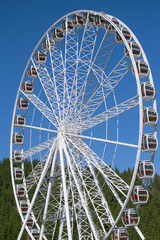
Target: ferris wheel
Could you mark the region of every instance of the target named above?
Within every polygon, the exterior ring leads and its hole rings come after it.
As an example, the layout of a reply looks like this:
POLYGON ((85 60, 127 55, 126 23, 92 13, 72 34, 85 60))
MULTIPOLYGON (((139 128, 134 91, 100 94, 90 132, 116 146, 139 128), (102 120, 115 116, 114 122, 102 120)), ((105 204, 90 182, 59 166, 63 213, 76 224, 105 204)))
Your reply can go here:
POLYGON ((80 10, 65 15, 51 26, 41 38, 30 57, 21 80, 14 107, 10 143, 10 161, 13 190, 18 211, 21 217, 22 225, 18 238, 20 240, 25 228, 29 239, 51 240, 74 239, 106 239, 129 240, 129 235, 127 230, 130 226, 134 227, 141 239, 146 239, 138 226, 140 219, 138 211, 141 204, 147 203, 149 195, 147 190, 147 186, 155 171, 153 163, 154 155, 158 145, 156 124, 158 119, 154 85, 148 61, 140 44, 133 32, 120 20, 105 13, 87 10, 80 10), (121 172, 129 168, 133 169, 131 179, 123 179, 121 172), (135 185, 136 177, 142 179, 142 185, 135 185))

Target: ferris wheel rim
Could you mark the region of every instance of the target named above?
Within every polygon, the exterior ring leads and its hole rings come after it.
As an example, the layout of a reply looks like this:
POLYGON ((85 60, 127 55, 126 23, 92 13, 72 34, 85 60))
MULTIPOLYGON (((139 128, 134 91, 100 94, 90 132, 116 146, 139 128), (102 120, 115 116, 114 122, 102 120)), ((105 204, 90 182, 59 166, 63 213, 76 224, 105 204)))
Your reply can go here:
MULTIPOLYGON (((111 20, 108 17, 109 15, 107 14, 107 18, 103 13, 95 12, 97 11, 83 10, 79 10, 67 14, 54 23, 46 32, 42 37, 36 46, 31 55, 29 59, 23 74, 20 84, 16 99, 15 104, 12 121, 11 133, 10 144, 10 159, 12 159, 12 140, 14 124, 14 118, 16 110, 16 106, 18 99, 21 87, 27 70, 32 58, 34 55, 37 49, 42 42, 44 38, 51 30, 55 26, 64 19, 69 16, 76 13, 83 12, 90 12, 98 14, 101 16, 106 18, 111 24, 111 20)), ((139 141, 138 145, 138 149, 134 170, 134 172, 132 176, 132 180, 130 186, 130 190, 129 190, 125 201, 118 216, 115 221, 115 223, 110 229, 107 236, 105 237, 109 236, 112 231, 118 222, 128 202, 135 180, 139 162, 141 150, 141 142, 143 129, 142 112, 142 98, 141 94, 139 94, 139 98, 140 118, 140 122, 139 120, 140 126, 139 141)), ((116 30, 121 36, 127 48, 131 58, 131 62, 133 60, 132 66, 134 67, 135 72, 135 76, 139 93, 140 93, 140 83, 139 77, 137 71, 134 57, 133 57, 129 47, 128 43, 120 31, 118 27, 114 24, 112 24, 116 30)), ((12 183, 12 185, 14 180, 13 171, 13 167, 11 163, 11 167, 12 183)), ((133 33, 132 37, 139 43, 140 47, 141 46, 140 44, 133 33)), ((152 76, 150 70, 150 77, 151 81, 153 81, 152 76)), ((120 21, 122 25, 126 25, 119 20, 120 21)), ((143 50, 144 57, 145 59, 145 54, 143 50)), ((144 60, 146 60, 148 64, 147 58, 144 60)), ((156 105, 156 99, 155 101, 155 107, 156 105)), ((14 192, 15 196, 16 196, 15 190, 14 192)), ((131 33, 131 30, 127 27, 130 31, 131 33)), ((18 205, 18 201, 17 199, 17 203, 18 205)), ((141 48, 143 51, 142 47, 141 48)))

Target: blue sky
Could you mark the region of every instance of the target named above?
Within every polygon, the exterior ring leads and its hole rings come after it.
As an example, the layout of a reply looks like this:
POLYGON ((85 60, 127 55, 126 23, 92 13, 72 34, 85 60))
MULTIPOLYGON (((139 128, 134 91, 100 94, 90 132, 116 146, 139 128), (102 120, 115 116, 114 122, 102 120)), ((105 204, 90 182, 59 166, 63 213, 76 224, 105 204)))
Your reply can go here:
MULTIPOLYGON (((123 0, 119 1, 96 0, 84 0, 78 1, 58 0, 60 1, 50 0, 34 0, 21 1, 16 0, 12 1, 7 0, 0 3, 0 26, 1 32, 0 51, 1 55, 0 60, 0 77, 1 81, 0 96, 0 107, 1 111, 0 126, 1 141, 0 148, 0 160, 9 156, 10 132, 13 108, 20 80, 27 62, 36 44, 45 32, 53 23, 64 15, 75 10, 82 9, 87 9, 101 11, 105 12, 119 18, 132 30, 139 40, 147 56, 151 68, 156 90, 157 103, 159 112, 160 112, 160 76, 159 72, 160 68, 159 60, 160 46, 159 42, 160 36, 159 26, 160 18, 159 12, 160 6, 160 1, 150 1, 136 0, 131 2, 123 0)), ((155 160, 156 172, 160 174, 160 150, 157 150, 155 160)), ((160 120, 158 126, 158 132, 160 128, 160 120)), ((160 137, 158 133, 159 143, 160 141, 160 137)))

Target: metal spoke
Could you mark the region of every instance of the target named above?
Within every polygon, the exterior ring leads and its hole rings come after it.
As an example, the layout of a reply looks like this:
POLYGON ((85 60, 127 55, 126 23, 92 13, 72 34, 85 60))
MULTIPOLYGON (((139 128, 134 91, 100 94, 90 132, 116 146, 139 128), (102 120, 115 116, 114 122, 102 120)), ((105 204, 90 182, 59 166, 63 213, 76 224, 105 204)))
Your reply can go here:
POLYGON ((55 166, 57 154, 57 148, 55 151, 53 160, 50 174, 50 178, 48 186, 47 194, 46 198, 45 207, 44 209, 42 223, 40 233, 40 238, 38 239, 42 240, 44 230, 45 224, 45 223, 47 216, 49 201, 50 196, 51 192, 52 185, 54 172, 55 170, 55 166))
POLYGON ((56 137, 52 138, 42 143, 41 143, 38 145, 24 152, 23 153, 23 159, 26 159, 46 149, 48 149, 52 146, 54 141, 55 141, 56 138, 54 138, 56 137))
POLYGON ((52 155, 55 148, 56 143, 55 141, 51 148, 46 162, 43 170, 39 181, 37 187, 35 191, 30 205, 26 215, 23 223, 18 237, 17 240, 20 240, 21 238, 25 227, 29 216, 31 212, 35 201, 41 185, 44 178, 48 169, 49 165, 49 163, 51 160, 52 155))
MULTIPOLYGON (((73 206, 75 218, 76 220, 78 233, 79 235, 79 239, 89 239, 94 240, 92 232, 90 228, 90 224, 89 224, 87 216, 83 207, 82 208, 82 203, 77 189, 70 170, 68 165, 69 179, 69 184, 71 187, 72 207, 73 206)), ((85 192, 83 192, 86 200, 87 198, 85 192)), ((68 153, 71 158, 71 154, 69 151, 68 153)), ((80 186, 80 182, 78 178, 79 184, 80 186)))
POLYGON ((23 125, 15 124, 16 127, 28 128, 32 129, 36 129, 37 130, 49 132, 56 133, 59 131, 47 128, 44 128, 31 125, 23 125))
POLYGON ((75 95, 76 88, 75 81, 76 81, 75 77, 76 67, 78 60, 78 42, 77 40, 78 36, 78 32, 77 32, 74 30, 71 32, 68 31, 67 24, 68 18, 66 18, 66 26, 65 45, 65 58, 64 62, 65 68, 65 72, 64 91, 64 99, 65 103, 64 108, 64 115, 66 118, 67 114, 67 109, 70 108, 70 104, 72 104, 72 100, 76 99, 74 98, 76 97, 71 94, 74 93, 75 95), (66 96, 66 92, 67 90, 67 94, 66 96))
POLYGON ((54 48, 52 52, 50 52, 51 66, 52 66, 53 74, 53 80, 56 93, 57 97, 58 105, 62 113, 63 108, 62 106, 64 86, 64 80, 65 76, 64 74, 65 70, 64 65, 62 52, 61 47, 59 43, 56 43, 54 48))
POLYGON ((76 147, 84 156, 92 165, 96 167, 105 178, 108 181, 116 188, 117 188, 125 197, 126 195, 125 191, 128 191, 129 187, 127 183, 123 180, 115 173, 113 169, 112 169, 101 159, 92 151, 84 141, 79 138, 78 139, 78 144, 74 142, 70 139, 67 136, 68 141, 76 147))
MULTIPOLYGON (((94 64, 94 68, 100 67, 98 69, 98 70, 103 77, 105 67, 106 67, 112 53, 114 49, 116 42, 114 36, 108 36, 106 31, 98 49, 95 56, 93 62, 92 60, 92 64, 90 64, 87 63, 90 61, 86 62, 86 61, 84 62, 81 60, 84 66, 87 64, 88 64, 88 67, 89 67, 87 76, 84 82, 81 83, 80 87, 80 91, 78 95, 76 93, 77 98, 75 99, 75 103, 73 107, 73 109, 78 105, 82 106, 85 92, 86 85, 88 85, 88 89, 89 87, 89 83, 87 82, 88 78, 94 64)), ((78 82, 77 80, 77 72, 78 70, 76 68, 76 76, 75 74, 76 80, 76 84, 80 84, 79 82, 81 82, 81 77, 78 82)), ((82 42, 83 44, 83 40, 82 38, 82 42)), ((78 57, 79 59, 81 58, 79 57, 78 57)), ((81 48, 82 50, 82 45, 81 48)), ((78 63, 77 66, 78 68, 78 63)), ((76 91, 77 93, 77 88, 76 91)), ((72 111, 71 114, 72 116, 72 111)))
MULTIPOLYGON (((51 78, 45 65, 40 65, 39 69, 38 70, 38 76, 42 86, 47 98, 51 108, 56 121, 58 121, 57 122, 59 126, 59 121, 60 115, 58 119, 58 114, 60 114, 59 110, 59 106, 57 104, 57 94, 56 89, 51 78)), ((35 67, 36 68, 34 61, 32 59, 33 64, 35 67)))
POLYGON ((67 133, 68 136, 70 136, 82 138, 86 139, 93 140, 106 143, 110 143, 120 145, 129 147, 138 148, 138 145, 126 143, 117 141, 110 140, 106 139, 102 139, 100 138, 87 136, 83 135, 79 135, 75 134, 67 133))
POLYGON ((134 226, 135 229, 142 240, 146 240, 146 239, 141 231, 138 226, 134 226))
MULTIPOLYGON (((125 58, 125 54, 108 76, 103 81, 99 81, 101 82, 98 87, 93 93, 89 99, 78 112, 76 116, 80 114, 81 115, 83 119, 88 119, 88 114, 91 115, 95 112, 102 103, 104 100, 104 94, 106 99, 110 93, 111 93, 118 84, 124 77, 127 74, 131 67, 131 63, 128 63, 127 59, 126 61, 125 58)), ((94 68, 92 68, 95 72, 94 68)))
POLYGON ((88 76, 90 72, 92 63, 92 59, 94 51, 97 35, 97 33, 98 29, 96 29, 93 27, 89 26, 86 24, 84 28, 81 44, 79 51, 78 57, 76 66, 76 70, 72 87, 71 96, 72 101, 70 101, 69 108, 71 108, 69 113, 70 117, 73 112, 74 114, 75 104, 75 103, 80 96, 83 100, 83 95, 84 95, 87 82, 88 76), (76 91, 76 96, 74 92, 74 91, 76 91), (83 92, 82 90, 83 88, 83 92))
POLYGON ((100 222, 104 232, 106 232, 103 224, 111 224, 111 226, 114 222, 114 220, 109 208, 108 204, 102 192, 101 193, 101 188, 98 180, 94 171, 93 167, 88 160, 89 159, 86 159, 88 170, 85 167, 85 163, 83 167, 83 159, 80 161, 79 159, 76 163, 76 161, 74 157, 74 149, 72 152, 72 150, 66 142, 71 155, 74 162, 72 163, 74 164, 76 169, 77 169, 82 182, 82 184, 85 188, 88 196, 94 208, 98 218, 100 222))
POLYGON ((58 127, 57 122, 55 119, 54 115, 53 117, 53 112, 46 106, 47 105, 43 103, 35 94, 31 94, 25 93, 22 90, 22 92, 35 107, 50 121, 56 128, 58 127))
POLYGON ((63 146, 64 152, 66 156, 71 172, 75 183, 81 199, 83 208, 84 208, 90 224, 91 228, 95 238, 98 240, 99 238, 97 231, 97 229, 96 229, 91 216, 90 212, 86 203, 86 201, 82 192, 80 188, 78 180, 76 176, 74 168, 72 166, 67 150, 63 139, 63 146))
POLYGON ((64 167, 63 151, 62 148, 63 150, 62 146, 63 146, 61 137, 59 137, 59 151, 60 157, 61 169, 62 177, 63 189, 64 193, 65 207, 65 214, 67 223, 68 239, 71 240, 72 238, 71 228, 70 221, 69 207, 68 202, 67 190, 66 183, 66 179, 64 167))
POLYGON ((109 119, 121 114, 122 113, 131 109, 139 105, 139 101, 137 100, 138 96, 136 96, 132 98, 126 101, 125 101, 118 105, 101 113, 96 116, 92 118, 87 117, 89 119, 83 122, 82 121, 82 126, 79 126, 80 131, 83 131, 90 128, 95 126, 108 120, 109 119))
MULTIPOLYGON (((58 94, 58 90, 56 80, 55 74, 54 61, 52 59, 52 52, 50 44, 49 36, 47 33, 47 39, 49 43, 49 52, 51 64, 52 70, 53 85, 56 97, 55 101, 57 105, 58 110, 58 114, 56 115, 60 114, 59 115, 60 120, 62 118, 61 114, 62 115, 60 107, 60 98, 58 94)), ((56 47, 55 45, 54 52, 56 47)))

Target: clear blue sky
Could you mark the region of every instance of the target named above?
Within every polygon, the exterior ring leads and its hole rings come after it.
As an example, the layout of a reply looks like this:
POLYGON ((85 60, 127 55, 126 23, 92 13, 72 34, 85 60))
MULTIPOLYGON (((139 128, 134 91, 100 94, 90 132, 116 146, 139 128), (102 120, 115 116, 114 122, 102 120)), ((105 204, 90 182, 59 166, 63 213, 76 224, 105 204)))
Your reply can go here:
MULTIPOLYGON (((156 90, 157 102, 159 112, 160 114, 160 66, 159 62, 160 46, 160 29, 159 31, 160 16, 159 12, 160 6, 160 2, 157 0, 153 1, 147 0, 146 1, 142 0, 129 1, 121 0, 118 1, 114 0, 110 1, 104 0, 80 0, 82 1, 54 0, 22 0, 24 1, 17 0, 11 1, 7 0, 3 1, 1 0, 0 7, 0 28, 1 32, 0 51, 0 77, 1 81, 0 94, 0 110, 1 108, 0 127, 1 140, 0 149, 0 161, 5 157, 9 157, 10 132, 12 115, 15 99, 20 81, 22 75, 26 64, 36 44, 47 29, 57 20, 64 15, 72 11, 80 9, 87 9, 101 11, 105 12, 121 19, 132 30, 139 40, 147 56, 151 68, 156 90)), ((160 150, 157 150, 155 160, 156 172, 160 175, 160 150)), ((160 134, 158 134, 159 144, 160 146, 160 134)), ((158 133, 160 128, 160 120, 158 126, 158 133)))

